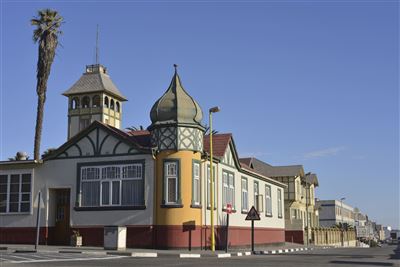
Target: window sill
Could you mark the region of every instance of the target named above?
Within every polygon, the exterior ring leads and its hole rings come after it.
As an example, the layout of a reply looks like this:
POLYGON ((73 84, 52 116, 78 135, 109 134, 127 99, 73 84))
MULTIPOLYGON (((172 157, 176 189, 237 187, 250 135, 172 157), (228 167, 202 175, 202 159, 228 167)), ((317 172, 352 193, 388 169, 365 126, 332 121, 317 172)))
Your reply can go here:
POLYGON ((248 214, 248 210, 243 210, 242 209, 241 214, 248 214))
POLYGON ((201 209, 202 207, 202 205, 200 204, 191 204, 190 207, 192 208, 201 209))
POLYGON ((98 211, 117 210, 142 210, 146 209, 146 207, 145 205, 142 205, 138 206, 107 206, 89 207, 74 207, 74 210, 77 211, 98 211))
MULTIPOLYGON (((282 216, 278 216, 279 219, 282 219, 284 217, 282 216)), ((272 216, 271 215, 271 217, 272 217, 272 216)))
MULTIPOLYGON (((209 206, 208 205, 207 210, 211 210, 211 207, 209 206)), ((217 210, 216 206, 214 206, 214 211, 217 210)))
POLYGON ((32 215, 32 212, 2 212, 1 211, 0 216, 4 216, 2 215, 7 216, 22 215, 32 215))
POLYGON ((273 217, 273 215, 271 214, 266 214, 265 217, 273 217))
POLYGON ((163 204, 159 207, 164 208, 182 208, 184 207, 183 204, 163 204))

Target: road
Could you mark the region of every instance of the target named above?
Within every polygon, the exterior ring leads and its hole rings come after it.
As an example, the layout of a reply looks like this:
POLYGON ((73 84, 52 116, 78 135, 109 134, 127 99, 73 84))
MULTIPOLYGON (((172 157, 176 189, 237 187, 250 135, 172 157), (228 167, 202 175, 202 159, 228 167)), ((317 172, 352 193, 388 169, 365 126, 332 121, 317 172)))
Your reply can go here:
MULTIPOLYGON (((278 267, 294 266, 298 267, 305 266, 335 266, 339 267, 367 266, 400 266, 400 245, 398 246, 385 246, 381 248, 341 248, 321 250, 321 249, 306 252, 274 255, 259 255, 243 257, 221 258, 215 258, 207 257, 195 259, 182 259, 174 257, 163 257, 143 259, 128 257, 115 257, 111 256, 103 257, 98 257, 78 255, 55 255, 53 259, 51 254, 46 254, 47 259, 40 260, 40 254, 36 254, 36 260, 31 261, 22 259, 18 260, 6 260, 6 256, 10 256, 10 254, 1 254, 0 267, 21 266, 41 267, 50 266, 64 267, 87 266, 116 266, 120 267, 143 266, 149 267, 170 266, 227 266, 231 267, 240 266, 280 266, 278 267)), ((29 258, 29 255, 21 255, 13 252, 11 256, 18 256, 24 258, 29 258)))

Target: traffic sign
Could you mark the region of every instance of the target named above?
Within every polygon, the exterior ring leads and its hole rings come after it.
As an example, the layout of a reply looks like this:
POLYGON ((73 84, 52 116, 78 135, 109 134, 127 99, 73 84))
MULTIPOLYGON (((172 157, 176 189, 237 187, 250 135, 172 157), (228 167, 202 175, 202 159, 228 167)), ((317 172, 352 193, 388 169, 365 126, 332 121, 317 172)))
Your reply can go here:
POLYGON ((226 207, 226 212, 229 214, 233 213, 232 212, 232 205, 231 204, 227 204, 226 207))
POLYGON ((253 205, 252 207, 248 213, 245 219, 246 220, 260 220, 260 217, 257 211, 253 205))

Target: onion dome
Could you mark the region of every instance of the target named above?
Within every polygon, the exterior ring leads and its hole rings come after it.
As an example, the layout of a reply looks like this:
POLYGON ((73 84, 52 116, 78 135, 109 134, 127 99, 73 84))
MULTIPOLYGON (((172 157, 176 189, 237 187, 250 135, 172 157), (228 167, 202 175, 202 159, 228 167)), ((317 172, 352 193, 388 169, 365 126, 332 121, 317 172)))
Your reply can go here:
POLYGON ((152 122, 152 126, 171 124, 194 124, 201 125, 201 122, 203 115, 202 111, 198 103, 187 93, 183 87, 179 76, 177 72, 177 65, 174 65, 175 69, 175 72, 169 87, 166 91, 155 103, 152 108, 150 113, 150 117, 152 122))

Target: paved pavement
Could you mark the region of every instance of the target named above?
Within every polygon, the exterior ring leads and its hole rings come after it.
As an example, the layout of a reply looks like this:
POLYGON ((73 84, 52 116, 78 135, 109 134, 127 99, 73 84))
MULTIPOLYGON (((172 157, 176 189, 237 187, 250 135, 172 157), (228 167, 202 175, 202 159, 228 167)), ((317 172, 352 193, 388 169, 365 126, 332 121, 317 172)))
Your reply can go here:
POLYGON ((94 251, 87 251, 84 253, 60 253, 56 250, 42 251, 35 253, 16 253, 11 250, 4 251, 0 251, 0 267, 6 267, 24 265, 35 267, 48 266, 68 267, 83 266, 94 266, 98 267, 107 266, 117 266, 121 267, 140 266, 152 267, 167 266, 215 266, 215 265, 232 267, 239 266, 277 266, 281 267, 292 266, 336 266, 340 267, 355 266, 400 266, 400 246, 387 246, 380 248, 336 248, 318 249, 288 252, 265 254, 246 256, 234 256, 223 258, 212 257, 190 258, 180 258, 172 253, 168 256, 151 258, 135 257, 123 255, 113 255, 101 253, 94 251))
POLYGON ((9 263, 10 264, 33 263, 39 264, 46 263, 50 263, 54 265, 57 262, 87 261, 91 261, 111 259, 119 259, 125 256, 113 255, 104 255, 88 254, 66 253, 57 253, 53 251, 47 252, 39 252, 35 253, 31 252, 18 252, 0 251, 0 266, 4 266, 9 263))

